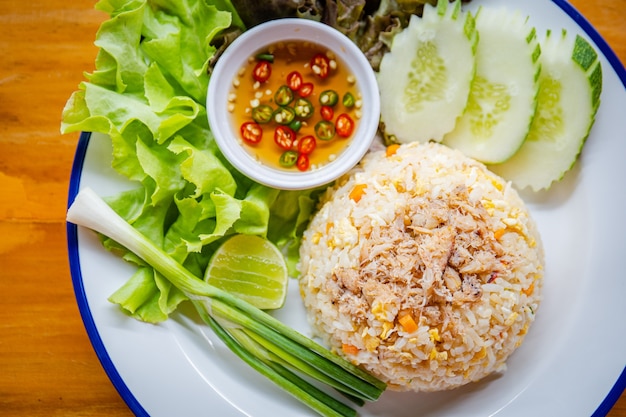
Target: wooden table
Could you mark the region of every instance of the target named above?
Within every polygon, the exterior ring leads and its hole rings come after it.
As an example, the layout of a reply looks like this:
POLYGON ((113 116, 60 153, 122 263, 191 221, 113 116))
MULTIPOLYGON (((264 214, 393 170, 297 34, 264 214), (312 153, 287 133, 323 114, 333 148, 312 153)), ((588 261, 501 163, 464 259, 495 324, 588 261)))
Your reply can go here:
MULTIPOLYGON (((0 322, 0 416, 128 416, 132 414, 107 378, 89 342, 76 305, 68 267, 65 231, 65 217, 68 182, 78 134, 64 135, 59 134, 61 111, 70 94, 83 78, 83 71, 92 71, 97 49, 93 44, 98 26, 107 16, 93 9, 93 0, 31 0, 27 1, 0 0, 0 322)), ((587 17, 615 50, 622 62, 626 62, 626 0, 572 0, 573 4, 587 17)), ((613 417, 626 417, 626 395, 622 396, 609 415, 613 417)))

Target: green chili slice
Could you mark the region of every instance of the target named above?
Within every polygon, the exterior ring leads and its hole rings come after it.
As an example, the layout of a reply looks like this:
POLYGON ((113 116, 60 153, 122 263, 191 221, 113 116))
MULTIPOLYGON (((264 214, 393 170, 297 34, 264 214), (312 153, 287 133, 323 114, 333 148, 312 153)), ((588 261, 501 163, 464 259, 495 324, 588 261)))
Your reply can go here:
POLYGON ((274 99, 277 105, 282 106, 286 106, 292 102, 294 98, 293 92, 287 85, 283 85, 279 87, 274 96, 274 99))
POLYGON ((348 92, 344 95, 342 103, 347 108, 352 108, 355 104, 356 101, 354 96, 352 93, 348 92))
POLYGON ((289 125, 289 126, 294 132, 298 132, 301 128, 302 126, 302 122, 299 120, 293 120, 289 125))
POLYGON ((257 60, 262 61, 267 61, 271 63, 275 62, 274 61, 274 55, 273 55, 269 53, 260 53, 255 56, 256 61, 257 60))
POLYGON ((298 158, 298 153, 294 151, 286 151, 280 156, 279 161, 280 166, 288 168, 289 167, 291 167, 295 165, 298 158))
POLYGON ((335 127, 333 123, 328 121, 319 121, 315 126, 315 132, 317 137, 321 140, 328 141, 332 139, 335 135, 335 127))
POLYGON ((332 106, 336 105, 339 99, 339 96, 337 92, 333 90, 326 90, 321 93, 319 98, 320 104, 324 105, 325 106, 332 106))
POLYGON ((252 116, 253 120, 260 124, 264 124, 270 122, 272 118, 274 111, 271 106, 263 104, 252 109, 252 116))
POLYGON ((293 108, 285 106, 280 106, 273 114, 273 120, 277 123, 283 125, 288 125, 294 121, 296 113, 293 108))
POLYGON ((294 104, 295 113, 299 118, 306 119, 312 116, 314 112, 314 108, 310 101, 304 98, 298 98, 294 104))

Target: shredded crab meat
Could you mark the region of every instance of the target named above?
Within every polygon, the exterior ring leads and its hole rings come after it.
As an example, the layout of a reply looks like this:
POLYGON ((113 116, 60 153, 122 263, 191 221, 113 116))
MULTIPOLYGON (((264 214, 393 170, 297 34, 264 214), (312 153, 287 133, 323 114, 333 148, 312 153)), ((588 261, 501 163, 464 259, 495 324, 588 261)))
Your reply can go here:
POLYGON ((419 196, 413 197, 407 206, 413 217, 400 212, 397 217, 403 221, 387 224, 365 217, 370 224, 360 224, 361 229, 370 230, 368 238, 361 242, 360 255, 360 268, 337 268, 329 285, 338 298, 343 299, 342 308, 351 307, 350 313, 363 320, 374 304, 379 303, 397 311, 409 310, 418 317, 424 316, 431 325, 439 325, 452 319, 445 303, 462 304, 476 302, 482 295, 481 285, 489 280, 494 273, 506 273, 506 266, 498 259, 502 254, 501 245, 490 231, 488 214, 480 201, 470 202, 467 188, 459 188, 446 204, 419 196))

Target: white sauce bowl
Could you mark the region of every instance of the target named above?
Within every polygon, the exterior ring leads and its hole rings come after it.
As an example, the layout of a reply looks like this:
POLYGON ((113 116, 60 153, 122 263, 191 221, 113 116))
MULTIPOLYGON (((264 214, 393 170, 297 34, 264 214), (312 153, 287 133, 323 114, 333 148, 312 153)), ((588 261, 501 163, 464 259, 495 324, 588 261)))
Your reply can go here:
POLYGON ((305 19, 287 18, 270 21, 259 25, 243 33, 227 48, 219 59, 212 73, 208 88, 207 103, 207 111, 210 128, 221 151, 234 167, 242 173, 255 181, 274 188, 295 190, 312 188, 330 183, 354 167, 367 152, 377 132, 380 114, 380 100, 376 77, 367 59, 357 46, 347 37, 337 30, 325 24, 305 19), (265 48, 282 41, 306 41, 320 45, 333 52, 338 59, 346 65, 354 76, 363 101, 362 114, 348 145, 333 161, 315 169, 304 171, 290 171, 272 167, 258 161, 243 147, 239 138, 240 133, 233 120, 233 116, 228 110, 228 97, 232 90, 232 82, 241 67, 245 66, 249 58, 265 48))

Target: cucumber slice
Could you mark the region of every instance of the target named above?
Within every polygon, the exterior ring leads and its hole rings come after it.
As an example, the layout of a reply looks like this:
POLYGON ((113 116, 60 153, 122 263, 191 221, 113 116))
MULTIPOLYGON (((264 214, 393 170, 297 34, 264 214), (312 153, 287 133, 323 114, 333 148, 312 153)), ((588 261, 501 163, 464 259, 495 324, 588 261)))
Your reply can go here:
POLYGON ((480 38, 476 54, 477 68, 466 110, 453 131, 446 135, 443 142, 449 146, 460 150, 468 156, 486 163, 497 163, 505 161, 515 154, 526 138, 535 112, 540 68, 539 59, 541 52, 535 30, 521 14, 502 8, 490 8, 480 7, 476 16, 476 25, 480 38))
POLYGON ((542 51, 542 69, 537 111, 529 136, 519 151, 509 160, 504 163, 490 167, 494 171, 520 188, 530 187, 535 191, 549 188, 553 182, 562 179, 565 174, 575 163, 594 123, 596 113, 600 103, 600 95, 602 88, 602 71, 600 61, 594 48, 584 39, 578 35, 568 37, 565 30, 553 37, 549 30, 541 43, 542 51))
POLYGON ((457 0, 450 4, 445 0, 439 0, 436 7, 426 4, 422 18, 413 15, 408 26, 394 37, 390 51, 382 58, 378 76, 379 89, 381 93, 381 120, 386 138, 393 142, 405 143, 414 141, 425 142, 430 140, 441 141, 444 135, 454 128, 457 118, 462 114, 467 102, 471 83, 475 70, 475 50, 478 38, 472 14, 461 10, 461 1, 457 0))

